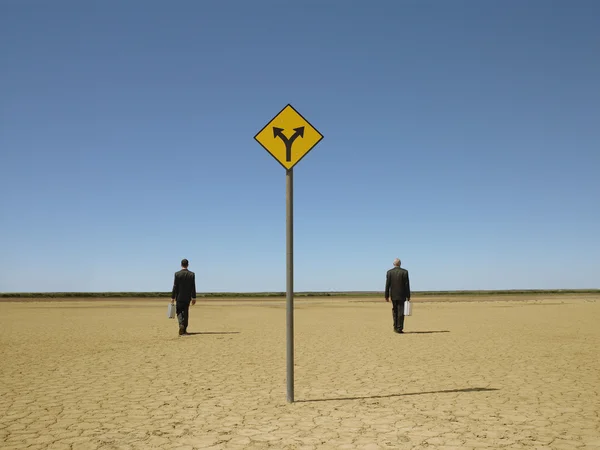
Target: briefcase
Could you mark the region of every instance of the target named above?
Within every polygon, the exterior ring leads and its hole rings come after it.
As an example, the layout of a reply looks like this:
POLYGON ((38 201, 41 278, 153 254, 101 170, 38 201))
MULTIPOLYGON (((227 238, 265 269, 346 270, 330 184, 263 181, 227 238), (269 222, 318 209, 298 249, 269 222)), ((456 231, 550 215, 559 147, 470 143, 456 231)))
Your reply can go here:
POLYGON ((411 316, 412 314, 412 305, 410 301, 408 300, 406 300, 404 304, 404 316, 411 316))
POLYGON ((167 317, 171 319, 176 317, 176 305, 171 303, 168 306, 168 313, 167 317))

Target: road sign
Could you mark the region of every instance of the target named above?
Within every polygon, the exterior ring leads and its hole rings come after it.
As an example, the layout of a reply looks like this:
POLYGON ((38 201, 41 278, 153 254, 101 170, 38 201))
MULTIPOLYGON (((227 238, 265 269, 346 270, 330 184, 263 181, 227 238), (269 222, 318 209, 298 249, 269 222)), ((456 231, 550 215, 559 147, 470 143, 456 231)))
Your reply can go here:
POLYGON ((286 170, 286 337, 287 397, 288 402, 294 402, 294 357, 293 334, 293 186, 293 167, 324 137, 290 105, 288 104, 255 136, 255 140, 259 142, 273 157, 283 165, 286 170))
POLYGON ((293 168, 323 137, 307 120, 289 104, 278 113, 262 130, 258 132, 255 138, 284 168, 289 169, 293 168))

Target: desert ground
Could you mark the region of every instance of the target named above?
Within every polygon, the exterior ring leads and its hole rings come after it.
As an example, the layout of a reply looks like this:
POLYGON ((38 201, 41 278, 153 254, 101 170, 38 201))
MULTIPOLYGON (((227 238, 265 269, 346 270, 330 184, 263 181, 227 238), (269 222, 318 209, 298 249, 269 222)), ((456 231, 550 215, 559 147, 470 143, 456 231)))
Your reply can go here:
POLYGON ((404 335, 392 333, 391 305, 379 299, 327 298, 295 299, 295 403, 286 402, 285 300, 200 300, 191 310, 189 336, 178 337, 176 319, 167 319, 167 300, 140 299, 0 301, 0 448, 4 450, 171 449, 466 449, 477 448, 600 449, 600 295, 499 296, 414 299, 413 315, 406 318, 404 335))

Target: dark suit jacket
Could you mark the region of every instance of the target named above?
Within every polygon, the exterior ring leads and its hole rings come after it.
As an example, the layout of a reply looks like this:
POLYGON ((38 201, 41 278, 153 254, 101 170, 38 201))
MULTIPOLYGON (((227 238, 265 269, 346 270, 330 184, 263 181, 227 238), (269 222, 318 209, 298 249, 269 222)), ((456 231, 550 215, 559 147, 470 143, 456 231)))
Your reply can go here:
POLYGON ((187 269, 183 269, 175 273, 171 298, 177 300, 177 302, 189 303, 191 300, 196 298, 195 274, 187 269))
POLYGON ((391 293, 391 299, 394 301, 399 301, 407 299, 410 299, 410 287, 408 271, 405 269, 398 267, 394 267, 387 272, 386 277, 385 298, 389 298, 391 293))

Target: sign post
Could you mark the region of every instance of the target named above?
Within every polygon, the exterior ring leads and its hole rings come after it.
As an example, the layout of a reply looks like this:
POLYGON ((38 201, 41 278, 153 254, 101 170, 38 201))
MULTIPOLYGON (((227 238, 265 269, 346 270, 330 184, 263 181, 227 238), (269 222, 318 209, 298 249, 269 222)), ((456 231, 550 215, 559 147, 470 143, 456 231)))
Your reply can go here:
POLYGON ((286 345, 287 389, 287 402, 294 402, 294 334, 293 277, 294 273, 293 266, 293 168, 286 170, 286 345))
POLYGON ((290 105, 288 104, 264 127, 258 132, 254 138, 260 144, 286 169, 286 339, 287 402, 294 402, 294 314, 293 251, 293 167, 316 145, 322 140, 323 136, 302 116, 290 105))

